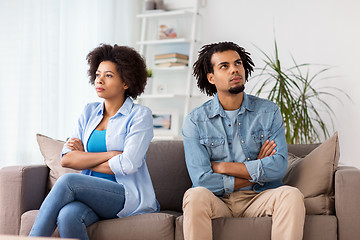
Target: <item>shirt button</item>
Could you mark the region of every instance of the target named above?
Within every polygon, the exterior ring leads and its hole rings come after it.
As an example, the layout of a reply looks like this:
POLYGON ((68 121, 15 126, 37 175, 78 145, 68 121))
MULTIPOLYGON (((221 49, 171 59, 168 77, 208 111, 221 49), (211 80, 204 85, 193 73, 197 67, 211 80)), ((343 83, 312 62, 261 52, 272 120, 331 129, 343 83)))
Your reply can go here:
POLYGON ((262 139, 264 136, 262 133, 261 135, 262 139))
POLYGON ((231 124, 228 124, 229 127, 231 127, 231 124))
POLYGON ((127 195, 130 193, 126 192, 126 196, 127 195))
POLYGON ((242 123, 238 123, 239 127, 241 124, 242 123))
POLYGON ((246 159, 249 160, 250 160, 250 158, 246 159))
POLYGON ((231 142, 227 143, 230 145, 231 145, 231 142))
POLYGON ((244 140, 242 140, 241 143, 244 143, 244 140))
POLYGON ((211 145, 212 146, 215 144, 212 142, 211 145))

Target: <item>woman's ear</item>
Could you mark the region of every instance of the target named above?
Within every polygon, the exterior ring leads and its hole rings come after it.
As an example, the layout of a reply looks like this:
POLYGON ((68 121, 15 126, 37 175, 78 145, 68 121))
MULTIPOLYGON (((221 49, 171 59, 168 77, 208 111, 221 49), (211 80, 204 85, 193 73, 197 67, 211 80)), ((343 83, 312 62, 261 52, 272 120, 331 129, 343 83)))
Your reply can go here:
POLYGON ((126 83, 124 83, 124 88, 125 90, 128 89, 128 85, 127 87, 126 83))

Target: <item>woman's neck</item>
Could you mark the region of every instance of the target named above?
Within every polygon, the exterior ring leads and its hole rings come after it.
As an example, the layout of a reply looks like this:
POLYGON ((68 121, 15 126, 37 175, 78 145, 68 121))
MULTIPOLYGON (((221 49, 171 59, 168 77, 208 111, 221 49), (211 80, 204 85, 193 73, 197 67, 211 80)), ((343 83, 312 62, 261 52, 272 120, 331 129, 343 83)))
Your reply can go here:
POLYGON ((122 106, 123 105, 125 101, 125 97, 124 97, 120 99, 115 99, 109 100, 111 99, 105 99, 104 106, 104 115, 111 117, 115 115, 122 106))

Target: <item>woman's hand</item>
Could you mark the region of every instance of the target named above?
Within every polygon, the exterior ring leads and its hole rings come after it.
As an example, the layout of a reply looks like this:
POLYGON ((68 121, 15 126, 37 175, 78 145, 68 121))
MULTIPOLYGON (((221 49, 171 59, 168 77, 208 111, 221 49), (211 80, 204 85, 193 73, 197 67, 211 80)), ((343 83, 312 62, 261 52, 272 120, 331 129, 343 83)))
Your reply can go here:
POLYGON ((84 148, 83 144, 81 140, 77 138, 71 138, 66 144, 66 148, 67 146, 70 150, 75 151, 83 151, 83 152, 85 151, 84 148))

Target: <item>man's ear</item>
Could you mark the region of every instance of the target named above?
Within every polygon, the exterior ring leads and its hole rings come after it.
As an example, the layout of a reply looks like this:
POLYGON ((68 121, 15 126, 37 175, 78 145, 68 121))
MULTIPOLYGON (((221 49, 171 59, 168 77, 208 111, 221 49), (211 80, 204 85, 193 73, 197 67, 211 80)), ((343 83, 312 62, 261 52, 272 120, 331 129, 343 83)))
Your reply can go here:
POLYGON ((214 74, 213 73, 209 73, 207 74, 207 78, 209 82, 209 83, 214 84, 215 84, 214 79, 214 74))

